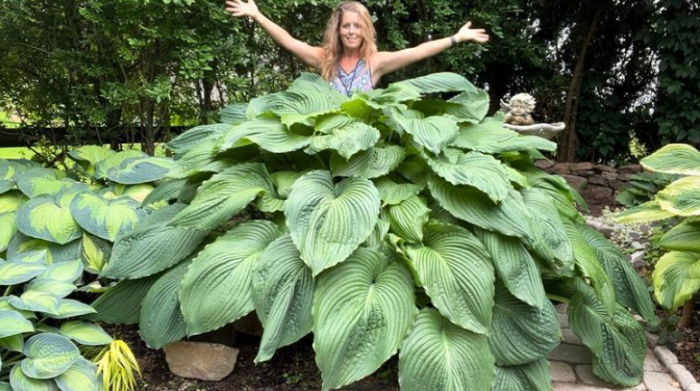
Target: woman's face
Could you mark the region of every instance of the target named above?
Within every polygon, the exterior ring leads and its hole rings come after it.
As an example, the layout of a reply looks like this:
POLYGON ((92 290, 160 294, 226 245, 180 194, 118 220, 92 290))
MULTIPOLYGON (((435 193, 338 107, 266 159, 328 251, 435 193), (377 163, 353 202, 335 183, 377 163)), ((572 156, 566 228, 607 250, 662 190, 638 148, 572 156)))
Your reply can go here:
POLYGON ((360 47, 363 41, 362 30, 362 25, 360 19, 359 14, 355 12, 345 12, 342 17, 339 32, 341 40, 345 48, 355 49, 360 47))

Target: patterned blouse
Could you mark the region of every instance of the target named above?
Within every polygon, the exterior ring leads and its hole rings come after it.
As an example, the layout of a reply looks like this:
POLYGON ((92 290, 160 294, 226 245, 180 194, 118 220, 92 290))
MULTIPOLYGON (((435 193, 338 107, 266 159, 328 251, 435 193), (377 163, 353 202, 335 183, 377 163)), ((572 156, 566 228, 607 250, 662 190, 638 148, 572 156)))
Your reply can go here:
POLYGON ((355 67, 351 72, 347 73, 344 70, 339 64, 337 66, 336 75, 330 82, 331 86, 337 91, 347 96, 351 96, 354 91, 367 91, 373 88, 372 75, 370 68, 363 59, 359 59, 355 67))

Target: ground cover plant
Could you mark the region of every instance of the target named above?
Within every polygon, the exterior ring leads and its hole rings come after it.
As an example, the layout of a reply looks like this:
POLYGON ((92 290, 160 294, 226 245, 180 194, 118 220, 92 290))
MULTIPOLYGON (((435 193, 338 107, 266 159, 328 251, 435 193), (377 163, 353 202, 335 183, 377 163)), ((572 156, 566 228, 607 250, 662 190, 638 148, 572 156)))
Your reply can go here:
POLYGON ((552 389, 546 356, 562 339, 553 302, 567 302, 571 327, 593 353, 593 372, 606 381, 627 386, 640 383, 646 347, 644 333, 629 311, 639 313, 650 323, 657 322, 647 290, 623 254, 599 234, 588 227, 573 205, 584 201, 561 178, 544 173, 531 162, 544 150, 553 151, 557 145, 536 136, 523 136, 502 127, 502 117, 487 117, 488 95, 457 74, 441 73, 397 83, 348 98, 335 92, 318 76, 304 74, 287 90, 223 109, 220 124, 195 127, 168 143, 176 162, 142 205, 153 211, 130 230, 119 235, 99 276, 121 281, 92 303, 98 311, 91 319, 139 326, 142 338, 153 348, 219 328, 254 311, 265 328, 255 362, 271 360, 277 350, 313 332, 317 366, 321 369, 324 390, 336 389, 366 377, 397 353, 399 357, 399 382, 402 390, 503 390, 552 389), (435 92, 453 95, 448 101, 435 96, 435 92))

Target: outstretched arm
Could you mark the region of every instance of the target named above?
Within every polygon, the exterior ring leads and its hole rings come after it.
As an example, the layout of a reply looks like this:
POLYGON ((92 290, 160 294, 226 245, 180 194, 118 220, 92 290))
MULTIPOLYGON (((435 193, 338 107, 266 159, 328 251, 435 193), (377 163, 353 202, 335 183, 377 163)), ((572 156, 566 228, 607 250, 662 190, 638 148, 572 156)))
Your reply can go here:
POLYGON ((405 67, 412 63, 435 55, 452 46, 452 37, 455 43, 470 41, 481 43, 485 43, 490 39, 484 29, 471 29, 471 22, 467 22, 455 35, 433 41, 429 41, 415 47, 393 52, 380 52, 376 54, 376 63, 374 72, 380 77, 405 67))
POLYGON ((246 2, 239 0, 228 0, 226 3, 226 10, 236 17, 250 17, 262 27, 271 37, 276 43, 294 55, 307 64, 317 69, 321 69, 322 49, 319 47, 314 47, 293 37, 284 29, 270 20, 261 13, 253 0, 246 2))

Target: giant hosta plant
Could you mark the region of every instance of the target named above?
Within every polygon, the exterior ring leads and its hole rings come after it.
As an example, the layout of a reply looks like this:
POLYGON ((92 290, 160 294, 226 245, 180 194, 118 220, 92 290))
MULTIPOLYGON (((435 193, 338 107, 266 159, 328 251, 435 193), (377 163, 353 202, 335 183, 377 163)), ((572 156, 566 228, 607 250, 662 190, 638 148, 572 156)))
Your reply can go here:
POLYGON ((700 152, 686 144, 669 144, 641 161, 645 169, 654 172, 682 176, 656 194, 655 199, 637 207, 631 208, 617 215, 618 220, 624 222, 646 222, 674 218, 678 223, 659 240, 659 246, 667 250, 656 265, 653 275, 654 294, 661 306, 670 311, 675 311, 693 296, 700 287, 700 152))
POLYGON ((502 127, 499 118, 487 118, 488 96, 459 75, 443 73, 397 83, 347 98, 334 92, 316 75, 303 75, 289 90, 232 106, 221 112, 225 123, 195 127, 169 143, 176 162, 160 185, 144 201, 144 206, 161 207, 118 238, 102 276, 121 281, 92 304, 100 311, 93 318, 119 323, 140 323, 143 337, 154 349, 186 336, 209 332, 255 311, 265 328, 256 362, 273 359, 276 349, 293 343, 312 332, 324 390, 337 389, 369 375, 395 354, 399 356, 399 381, 403 390, 507 390, 552 389, 545 357, 562 339, 553 302, 568 302, 573 326, 593 352, 595 373, 607 381, 630 387, 642 381, 643 332, 628 312, 632 310, 654 321, 651 300, 622 254, 598 243, 606 240, 589 231, 573 205, 580 197, 562 179, 538 170, 531 161, 543 150, 554 150, 555 144, 537 137, 520 135, 502 127), (446 101, 429 94, 443 92, 453 96, 446 101))

